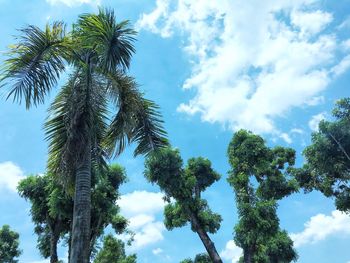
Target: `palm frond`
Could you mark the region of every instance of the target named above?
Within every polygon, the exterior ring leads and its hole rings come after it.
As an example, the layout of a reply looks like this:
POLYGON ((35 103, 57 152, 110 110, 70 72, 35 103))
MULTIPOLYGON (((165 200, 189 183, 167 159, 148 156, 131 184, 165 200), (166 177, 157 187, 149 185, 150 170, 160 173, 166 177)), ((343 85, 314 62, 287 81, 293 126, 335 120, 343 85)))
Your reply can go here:
POLYGON ((163 127, 163 120, 160 118, 162 117, 159 111, 159 106, 152 101, 141 97, 141 107, 137 113, 136 117, 137 119, 137 125, 133 131, 132 138, 132 142, 136 142, 137 146, 134 152, 134 156, 141 154, 147 154, 154 150, 158 148, 164 147, 169 145, 168 141, 166 137, 167 134, 163 127))
POLYGON ((100 8, 98 14, 85 14, 80 16, 77 26, 79 33, 79 37, 82 38, 82 42, 88 49, 92 49, 97 53, 99 66, 106 72, 112 72, 118 69, 125 70, 129 68, 131 58, 135 50, 133 43, 135 40, 136 31, 129 27, 129 21, 124 21, 117 23, 113 9, 104 9, 100 8))
POLYGON ((1 81, 4 81, 3 86, 11 86, 6 98, 13 97, 14 101, 21 103, 23 98, 28 109, 32 104, 36 105, 44 102, 44 99, 47 94, 57 82, 61 72, 65 69, 64 58, 68 57, 68 38, 66 37, 65 26, 62 22, 54 22, 51 26, 47 25, 44 31, 37 27, 31 25, 20 30, 21 34, 18 38, 18 43, 10 48, 8 54, 9 58, 5 62, 4 72, 1 81))
POLYGON ((139 100, 140 95, 137 89, 137 85, 134 79, 126 75, 119 71, 115 72, 117 73, 107 75, 109 81, 108 90, 108 96, 113 105, 117 108, 117 114, 113 117, 105 139, 105 146, 111 156, 112 154, 118 155, 122 153, 125 148, 130 142, 132 138, 132 132, 136 124, 135 113, 139 107, 140 109, 139 100))
POLYGON ((122 152, 127 144, 134 142, 137 144, 134 154, 146 154, 155 149, 167 145, 166 133, 163 127, 163 122, 160 115, 158 106, 153 102, 144 98, 140 92, 134 79, 121 72, 117 72, 114 74, 109 74, 108 77, 110 81, 110 84, 108 88, 110 98, 119 110, 112 120, 106 138, 106 144, 110 150, 109 152, 118 155, 122 152))

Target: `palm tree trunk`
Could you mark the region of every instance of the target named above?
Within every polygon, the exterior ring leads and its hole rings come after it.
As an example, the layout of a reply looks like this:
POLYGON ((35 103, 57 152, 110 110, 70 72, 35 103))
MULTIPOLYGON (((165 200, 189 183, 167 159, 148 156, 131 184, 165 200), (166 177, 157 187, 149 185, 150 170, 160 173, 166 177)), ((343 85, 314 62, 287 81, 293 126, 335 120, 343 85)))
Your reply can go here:
POLYGON ((214 243, 210 238, 206 232, 200 225, 196 216, 197 215, 192 214, 191 217, 191 222, 193 227, 196 231, 201 240, 205 247, 213 263, 222 263, 222 261, 217 251, 214 243))
POLYGON ((76 172, 75 191, 72 234, 70 262, 73 263, 88 263, 89 261, 90 228, 91 214, 91 143, 89 139, 85 146, 85 155, 83 159, 78 167, 76 172))

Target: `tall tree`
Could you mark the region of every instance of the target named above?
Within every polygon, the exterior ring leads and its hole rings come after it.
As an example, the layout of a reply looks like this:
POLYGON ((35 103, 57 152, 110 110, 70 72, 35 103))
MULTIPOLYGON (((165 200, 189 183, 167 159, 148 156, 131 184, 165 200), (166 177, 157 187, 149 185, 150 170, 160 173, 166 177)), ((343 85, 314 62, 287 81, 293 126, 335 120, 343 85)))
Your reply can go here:
POLYGON ((246 263, 281 263, 290 262, 297 259, 297 255, 293 247, 293 243, 285 231, 281 230, 279 226, 279 220, 276 213, 277 205, 277 201, 294 192, 298 189, 296 181, 291 177, 290 173, 295 161, 295 152, 293 149, 280 147, 270 148, 266 146, 264 140, 259 136, 245 130, 241 130, 234 134, 228 148, 228 154, 229 160, 232 170, 230 171, 228 181, 233 186, 235 194, 239 217, 239 221, 235 228, 235 234, 234 239, 237 245, 243 249, 243 261, 246 263))
MULTIPOLYGON (((57 243, 66 235, 70 241, 71 233, 71 227, 73 216, 73 201, 65 192, 63 188, 55 179, 51 174, 41 176, 29 176, 20 182, 18 187, 19 195, 31 201, 31 213, 32 219, 35 225, 35 232, 38 236, 38 247, 41 253, 44 258, 50 257, 50 263, 58 262, 57 251, 57 243)), ((110 166, 102 175, 93 171, 92 182, 92 209, 89 258, 96 249, 95 248, 97 241, 103 234, 105 228, 109 225, 113 227, 116 233, 120 234, 127 228, 127 220, 119 214, 119 207, 115 204, 119 196, 119 187, 125 180, 125 170, 120 166, 115 164, 110 166)), ((70 246, 68 241, 68 247, 70 246)))
POLYGON ((73 201, 65 193, 62 187, 56 183, 51 175, 45 175, 41 176, 29 176, 19 182, 18 191, 21 197, 30 200, 31 205, 31 209, 30 211, 33 223, 35 224, 35 232, 38 236, 38 242, 37 246, 41 254, 45 258, 50 257, 50 262, 54 263, 58 262, 57 245, 61 237, 70 231, 72 215, 73 201))
POLYGON ((294 173, 296 178, 305 191, 309 192, 315 189, 320 191, 327 197, 331 197, 335 198, 335 204, 338 210, 350 213, 350 124, 350 98, 345 98, 338 101, 333 111, 334 120, 330 121, 323 120, 319 124, 319 129, 312 134, 311 143, 303 152, 306 159, 305 165, 300 169, 295 169, 294 173))
POLYGON ((15 232, 10 229, 9 225, 3 225, 0 229, 0 262, 7 263, 15 263, 19 261, 15 258, 18 258, 21 254, 22 253, 19 247, 19 234, 15 232))
POLYGON ((122 152, 128 142, 137 142, 135 154, 146 154, 156 148, 166 144, 165 134, 157 107, 153 102, 144 98, 133 79, 125 74, 129 66, 134 49, 135 31, 130 28, 128 21, 117 22, 113 10, 100 9, 98 14, 82 14, 73 26, 71 32, 67 33, 63 22, 55 22, 42 30, 35 26, 29 26, 21 30, 18 43, 12 46, 5 64, 1 87, 10 87, 7 97, 19 102, 24 100, 27 108, 44 102, 46 96, 52 89, 68 66, 72 70, 67 83, 62 89, 52 105, 49 118, 46 125, 47 137, 50 143, 50 155, 49 168, 52 173, 68 178, 64 181, 74 181, 75 185, 71 253, 71 262, 84 263, 88 262, 90 243, 91 183, 91 165, 102 167, 106 158, 122 152), (109 122, 107 108, 114 105, 116 113, 109 122))
POLYGON ((98 253, 94 261, 92 262, 97 263, 109 263, 113 262, 118 263, 136 263, 136 258, 137 260, 136 254, 131 254, 133 255, 126 256, 125 249, 125 244, 120 240, 116 238, 111 235, 108 235, 104 238, 103 243, 103 247, 98 253))
POLYGON ((210 161, 201 157, 189 159, 186 168, 183 167, 183 161, 178 150, 174 150, 169 148, 165 148, 154 152, 147 157, 145 167, 146 165, 145 176, 151 182, 157 184, 166 195, 166 200, 169 201, 164 210, 165 220, 165 226, 170 230, 176 227, 181 227, 190 222, 192 230, 198 234, 213 262, 222 262, 213 242, 207 233, 216 233, 220 226, 221 220, 221 216, 211 211, 206 200, 201 197, 201 193, 216 181, 220 179, 220 175, 212 169, 210 161), (174 202, 170 199, 174 198, 174 202))

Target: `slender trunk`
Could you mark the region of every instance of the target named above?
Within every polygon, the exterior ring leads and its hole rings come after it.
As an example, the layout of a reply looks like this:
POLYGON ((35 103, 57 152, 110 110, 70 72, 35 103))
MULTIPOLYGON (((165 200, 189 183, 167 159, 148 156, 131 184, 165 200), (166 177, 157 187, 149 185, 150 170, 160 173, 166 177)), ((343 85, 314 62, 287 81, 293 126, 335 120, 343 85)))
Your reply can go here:
POLYGON ((210 238, 206 232, 200 225, 196 216, 197 215, 191 214, 191 222, 193 227, 196 231, 201 240, 204 245, 209 256, 214 263, 222 263, 222 261, 216 249, 214 242, 212 242, 210 238))
POLYGON ((76 173, 75 192, 74 204, 73 217, 73 222, 72 233, 70 263, 88 263, 89 261, 90 228, 91 214, 91 143, 89 139, 85 146, 85 155, 79 166, 78 165, 76 173))

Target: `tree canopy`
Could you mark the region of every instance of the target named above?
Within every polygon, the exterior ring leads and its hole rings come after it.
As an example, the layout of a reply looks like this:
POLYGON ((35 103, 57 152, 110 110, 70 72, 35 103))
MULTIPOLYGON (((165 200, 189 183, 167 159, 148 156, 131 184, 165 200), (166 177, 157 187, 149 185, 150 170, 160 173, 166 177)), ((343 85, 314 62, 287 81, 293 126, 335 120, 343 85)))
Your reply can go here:
POLYGON ((136 254, 131 254, 133 255, 126 256, 125 249, 125 244, 120 240, 114 237, 112 237, 114 236, 110 234, 106 236, 105 237, 103 241, 103 247, 99 251, 96 257, 93 262, 96 263, 108 263, 112 262, 119 263, 137 263, 136 258, 137 260, 136 254))

